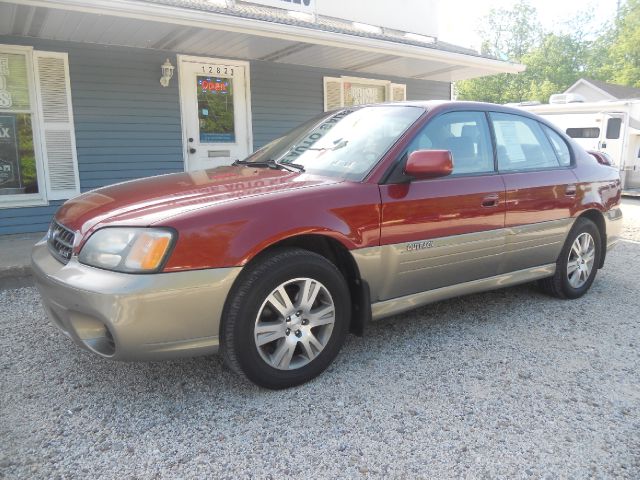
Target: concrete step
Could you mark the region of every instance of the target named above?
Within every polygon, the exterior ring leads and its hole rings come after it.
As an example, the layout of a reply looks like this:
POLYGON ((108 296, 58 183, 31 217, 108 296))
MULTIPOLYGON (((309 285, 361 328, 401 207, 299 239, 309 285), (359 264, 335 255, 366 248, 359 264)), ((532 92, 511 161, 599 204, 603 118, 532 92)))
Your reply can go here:
POLYGON ((30 255, 33 245, 43 237, 46 232, 40 232, 36 233, 11 235, 4 235, 0 236, 0 289, 13 288, 18 288, 32 284, 30 264, 30 255))

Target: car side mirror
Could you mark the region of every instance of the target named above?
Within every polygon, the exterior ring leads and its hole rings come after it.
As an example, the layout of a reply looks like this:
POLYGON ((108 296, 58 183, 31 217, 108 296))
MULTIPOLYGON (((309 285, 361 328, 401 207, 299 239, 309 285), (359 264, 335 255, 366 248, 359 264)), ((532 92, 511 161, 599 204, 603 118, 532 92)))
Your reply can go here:
POLYGON ((420 150, 411 152, 407 160, 404 173, 409 176, 419 179, 425 179, 443 177, 452 173, 453 169, 453 162, 451 152, 447 150, 420 150))

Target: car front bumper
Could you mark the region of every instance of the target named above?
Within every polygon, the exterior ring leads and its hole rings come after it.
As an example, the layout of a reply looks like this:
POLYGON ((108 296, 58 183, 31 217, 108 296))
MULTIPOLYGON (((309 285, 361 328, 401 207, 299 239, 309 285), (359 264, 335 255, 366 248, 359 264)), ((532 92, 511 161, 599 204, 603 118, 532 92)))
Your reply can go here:
POLYGON ((41 295, 44 306, 51 321, 78 345, 101 356, 119 360, 154 360, 216 353, 219 345, 219 328, 224 303, 241 267, 154 274, 127 274, 108 271, 80 264, 75 256, 64 266, 49 253, 46 241, 42 240, 34 246, 32 253, 32 269, 36 285, 41 295))

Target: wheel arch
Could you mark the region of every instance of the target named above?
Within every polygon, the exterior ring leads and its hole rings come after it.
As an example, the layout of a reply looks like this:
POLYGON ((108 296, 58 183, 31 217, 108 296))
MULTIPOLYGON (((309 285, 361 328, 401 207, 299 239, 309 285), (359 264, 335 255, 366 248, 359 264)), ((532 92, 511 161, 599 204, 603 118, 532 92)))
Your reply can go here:
POLYGON ((369 287, 366 281, 362 280, 358 266, 353 256, 347 247, 337 239, 327 235, 317 234, 299 234, 278 241, 269 245, 253 256, 245 266, 257 261, 274 250, 285 248, 300 248, 320 255, 336 266, 344 277, 349 288, 349 293, 351 298, 352 310, 350 329, 351 333, 361 336, 364 332, 365 327, 371 318, 371 307, 369 287))
POLYGON ((602 268, 604 265, 606 255, 607 247, 607 239, 606 224, 603 213, 599 210, 595 209, 590 209, 581 213, 578 218, 584 218, 588 219, 594 223, 598 229, 601 239, 601 256, 598 268, 602 268))

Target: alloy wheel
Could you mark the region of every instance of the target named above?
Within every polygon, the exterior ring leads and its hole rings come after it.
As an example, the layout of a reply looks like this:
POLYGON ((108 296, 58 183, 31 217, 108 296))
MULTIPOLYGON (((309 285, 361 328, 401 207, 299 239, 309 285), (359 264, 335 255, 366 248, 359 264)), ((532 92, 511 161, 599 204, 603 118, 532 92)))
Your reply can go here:
POLYGON ((589 233, 584 232, 575 239, 570 250, 567 265, 567 277, 570 285, 575 289, 581 288, 588 280, 594 267, 595 253, 596 252, 594 239, 589 233))
POLYGON ((271 367, 281 370, 293 370, 303 367, 312 361, 323 351, 330 339, 335 322, 335 308, 333 299, 327 288, 319 281, 309 278, 297 278, 282 283, 269 294, 261 305, 256 318, 254 330, 255 345, 262 359, 271 367))

